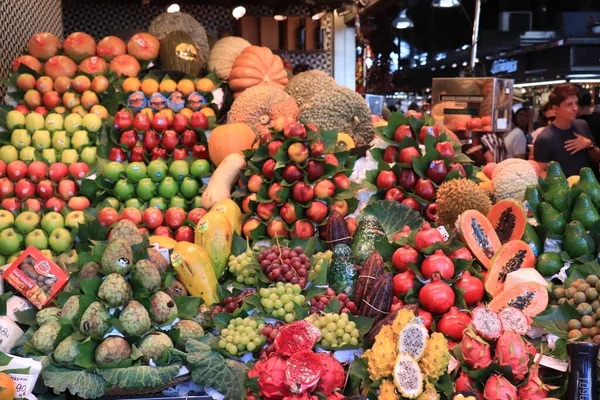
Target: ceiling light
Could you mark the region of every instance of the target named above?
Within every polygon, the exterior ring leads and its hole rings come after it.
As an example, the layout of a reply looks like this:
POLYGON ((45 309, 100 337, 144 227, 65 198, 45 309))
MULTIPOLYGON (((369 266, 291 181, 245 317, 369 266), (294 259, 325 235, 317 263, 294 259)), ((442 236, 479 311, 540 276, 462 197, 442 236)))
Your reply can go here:
POLYGON ((548 85, 561 84, 566 83, 566 80, 562 79, 558 80, 552 80, 546 81, 532 82, 515 84, 514 87, 526 87, 543 86, 548 85))
POLYGON ((433 0, 432 2, 432 6, 434 7, 443 8, 450 8, 460 6, 460 0, 433 0))
POLYGON ((176 13, 180 11, 180 7, 177 3, 173 3, 167 8, 167 12, 170 13, 176 13))
POLYGON ((287 16, 279 14, 275 14, 273 18, 277 21, 283 21, 287 19, 287 16))
POLYGON ((407 17, 406 12, 407 14, 407 9, 405 9, 400 12, 398 16, 393 22, 393 26, 397 29, 405 29, 412 28, 414 25, 413 21, 407 17))
POLYGON ((243 17, 246 13, 246 9, 245 7, 240 5, 233 8, 232 12, 232 16, 237 20, 238 20, 243 17))
POLYGON ((570 80, 570 83, 600 83, 600 79, 586 78, 588 79, 583 78, 585 79, 574 79, 570 80))
POLYGON ((312 15, 312 20, 316 21, 322 18, 326 13, 326 11, 324 10, 320 12, 318 12, 312 15))

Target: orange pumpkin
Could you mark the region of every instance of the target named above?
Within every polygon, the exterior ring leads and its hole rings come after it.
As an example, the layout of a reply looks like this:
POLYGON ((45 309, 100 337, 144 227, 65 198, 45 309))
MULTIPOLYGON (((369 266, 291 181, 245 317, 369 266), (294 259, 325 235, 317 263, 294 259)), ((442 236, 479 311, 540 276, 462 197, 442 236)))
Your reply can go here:
POLYGON ((253 130, 247 125, 243 123, 233 123, 231 124, 221 125, 212 130, 208 142, 209 155, 212 162, 218 167, 225 157, 233 153, 237 153, 242 154, 243 150, 251 149, 256 140, 256 136, 253 130))
POLYGON ((229 76, 230 81, 229 85, 235 97, 248 88, 262 84, 273 86, 280 89, 284 89, 288 81, 288 76, 280 57, 272 53, 268 47, 250 46, 245 49, 235 61, 229 76))

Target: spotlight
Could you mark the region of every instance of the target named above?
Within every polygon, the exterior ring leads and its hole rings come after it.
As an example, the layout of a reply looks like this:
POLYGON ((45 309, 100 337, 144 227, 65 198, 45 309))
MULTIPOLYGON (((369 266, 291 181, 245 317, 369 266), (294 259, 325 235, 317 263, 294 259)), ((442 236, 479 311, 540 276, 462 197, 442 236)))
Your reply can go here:
POLYGON ((414 25, 413 21, 407 17, 406 12, 407 14, 407 9, 405 9, 400 12, 398 16, 393 22, 393 26, 397 29, 403 29, 412 28, 414 25))
POLYGON ((246 13, 246 8, 243 6, 239 5, 239 6, 234 7, 232 11, 232 16, 237 20, 238 20, 243 17, 246 13))
POLYGON ((277 21, 283 21, 287 19, 287 16, 279 14, 275 14, 273 18, 277 21))
POLYGON ((322 18, 326 13, 326 11, 324 10, 319 12, 318 12, 312 15, 312 20, 316 21, 322 18))
POLYGON ((167 8, 167 12, 170 13, 175 13, 180 11, 180 7, 177 3, 173 3, 167 8))
POLYGON ((432 2, 432 6, 434 7, 441 8, 450 8, 460 6, 460 0, 433 0, 432 2))

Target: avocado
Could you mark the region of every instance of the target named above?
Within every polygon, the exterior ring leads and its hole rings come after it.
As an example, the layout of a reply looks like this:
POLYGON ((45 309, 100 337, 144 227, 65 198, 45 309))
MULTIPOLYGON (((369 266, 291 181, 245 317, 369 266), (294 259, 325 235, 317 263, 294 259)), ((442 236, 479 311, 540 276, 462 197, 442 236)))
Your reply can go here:
POLYGON ((525 193, 524 198, 526 202, 527 209, 531 211, 531 215, 537 220, 539 221, 539 213, 538 209, 539 203, 543 201, 543 197, 538 186, 536 185, 529 185, 526 189, 525 193))
POLYGON ((571 258, 577 258, 582 256, 591 254, 595 249, 595 243, 584 227, 582 223, 578 221, 572 221, 567 225, 563 239, 563 248, 568 253, 571 258))
POLYGON ((579 221, 582 223, 586 230, 590 229, 594 223, 600 220, 600 215, 597 210, 589 196, 585 193, 581 193, 575 201, 570 217, 570 221, 579 221))
POLYGON ((550 203, 558 212, 562 213, 568 211, 570 207, 569 200, 569 194, 571 190, 568 182, 561 169, 559 164, 556 162, 550 162, 547 168, 547 172, 545 180, 548 189, 544 191, 544 199, 550 203))
POLYGON ((557 235, 563 235, 565 231, 566 225, 567 223, 564 217, 548 202, 545 201, 540 203, 538 208, 540 217, 540 221, 541 225, 547 228, 553 233, 557 235))
POLYGON ((591 168, 584 167, 580 171, 580 178, 578 182, 574 186, 573 184, 573 189, 579 189, 588 196, 596 207, 600 207, 600 185, 597 180, 591 168))
POLYGON ((530 247, 533 253, 536 258, 542 251, 542 244, 539 236, 534 227, 531 224, 527 223, 521 240, 527 243, 530 247))

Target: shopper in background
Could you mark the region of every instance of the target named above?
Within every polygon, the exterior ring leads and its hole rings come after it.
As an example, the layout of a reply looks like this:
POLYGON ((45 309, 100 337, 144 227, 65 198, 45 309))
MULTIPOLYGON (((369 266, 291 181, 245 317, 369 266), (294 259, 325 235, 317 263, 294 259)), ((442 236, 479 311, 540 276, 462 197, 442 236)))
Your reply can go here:
POLYGON ((578 175, 581 168, 590 166, 594 171, 598 171, 598 163, 600 159, 600 152, 585 121, 576 119, 578 110, 578 98, 579 92, 576 86, 569 84, 563 84, 556 87, 549 96, 549 102, 556 115, 554 122, 542 130, 536 138, 534 148, 534 158, 544 173, 548 163, 552 161, 558 162, 566 176, 578 175))
POLYGON ((592 96, 589 91, 584 89, 580 89, 578 114, 577 118, 581 119, 587 122, 589 128, 596 143, 598 143, 600 139, 600 114, 594 113, 592 111, 592 96))
POLYGON ((512 123, 513 121, 513 129, 504 135, 504 141, 506 145, 507 153, 507 158, 525 158, 527 150, 527 143, 526 134, 530 132, 531 125, 530 110, 523 107, 513 114, 512 123))
MULTIPOLYGON (((548 100, 544 105, 540 111, 540 116, 538 117, 538 121, 539 127, 536 129, 529 135, 528 142, 533 143, 535 142, 537 136, 542 132, 544 128, 553 123, 556 116, 556 112, 552 108, 552 106, 548 100)), ((532 153, 530 158, 533 159, 533 155, 532 153)))
POLYGON ((485 161, 487 163, 493 162, 498 163, 506 159, 508 154, 507 147, 505 142, 503 133, 498 133, 491 132, 482 134, 479 141, 480 141, 484 155, 485 161))

